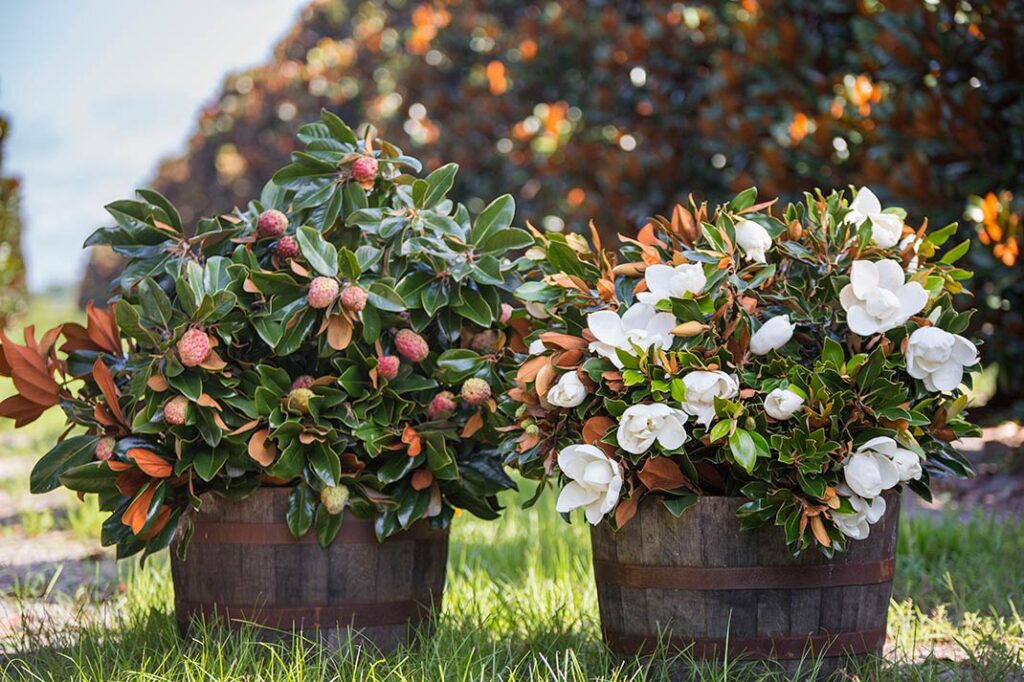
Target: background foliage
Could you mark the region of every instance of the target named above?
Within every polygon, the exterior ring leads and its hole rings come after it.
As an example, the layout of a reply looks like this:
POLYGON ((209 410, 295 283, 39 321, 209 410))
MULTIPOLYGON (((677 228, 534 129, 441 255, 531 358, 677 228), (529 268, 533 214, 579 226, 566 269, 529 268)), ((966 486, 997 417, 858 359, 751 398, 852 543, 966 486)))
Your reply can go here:
MULTIPOLYGON (((248 197, 291 152, 295 127, 325 106, 351 120, 368 119, 403 147, 429 146, 427 169, 450 159, 464 168, 455 196, 475 210, 499 188, 512 190, 522 214, 550 226, 580 227, 593 217, 606 233, 627 231, 696 190, 715 202, 755 183, 767 194, 793 200, 807 187, 871 186, 887 204, 904 205, 914 223, 926 212, 942 224, 960 218, 968 197, 1007 189, 1021 195, 1024 171, 1024 1, 1009 0, 972 4, 950 0, 835 1, 613 2, 508 3, 491 0, 417 2, 324 0, 310 4, 266 65, 227 77, 221 94, 204 109, 186 155, 163 163, 155 186, 192 215, 228 210, 248 197)), ((978 250, 973 263, 983 310, 976 323, 986 340, 998 340, 1005 325, 1018 324, 1020 270, 978 250)), ((997 360, 1023 350, 1015 343, 990 344, 987 360, 997 360)))
MULTIPOLYGON (((0 175, 0 326, 5 326, 12 315, 21 311, 25 305, 25 267, 21 252, 21 235, 22 225, 20 217, 19 196, 19 180, 0 175)), ((10 128, 7 119, 0 118, 0 174, 3 166, 3 144, 10 128)))

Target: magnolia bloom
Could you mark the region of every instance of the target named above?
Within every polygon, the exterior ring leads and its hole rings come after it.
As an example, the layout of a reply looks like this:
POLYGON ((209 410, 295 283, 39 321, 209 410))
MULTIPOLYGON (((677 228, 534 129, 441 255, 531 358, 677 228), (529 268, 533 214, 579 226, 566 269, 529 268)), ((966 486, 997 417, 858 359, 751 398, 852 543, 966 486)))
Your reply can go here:
POLYGON ((557 383, 548 390, 546 398, 551 405, 564 408, 571 408, 580 405, 587 395, 587 390, 575 371, 571 371, 562 375, 557 383))
POLYGON ((743 220, 736 224, 735 229, 737 243, 743 250, 747 260, 766 264, 766 250, 772 246, 772 238, 765 228, 756 222, 749 220, 743 220))
POLYGON ((887 437, 876 437, 861 445, 845 464, 844 469, 846 484, 857 494, 865 498, 873 498, 901 482, 906 482, 919 478, 922 474, 920 459, 914 452, 899 447, 894 439, 887 437))
POLYGON ((840 302, 847 314, 847 320, 850 330, 862 336, 866 336, 887 331, 905 323, 911 316, 921 311, 927 302, 928 296, 923 287, 916 282, 905 283, 905 274, 899 263, 893 260, 872 261, 858 260, 853 262, 851 270, 851 281, 840 291, 840 302))
POLYGON ((856 196, 850 205, 850 209, 844 218, 844 222, 859 226, 866 220, 870 221, 872 242, 880 248, 890 248, 898 244, 902 235, 903 227, 903 221, 899 216, 884 213, 879 200, 870 189, 863 187, 858 191, 856 196))
POLYGON ((648 291, 637 294, 637 300, 652 305, 671 298, 682 298, 685 293, 699 294, 703 289, 706 283, 706 278, 702 267, 697 264, 687 264, 672 266, 657 264, 648 267, 645 272, 645 279, 648 291))
POLYGON ((612 460, 599 448, 593 445, 579 444, 569 446, 561 450, 558 456, 558 466, 570 481, 562 490, 557 501, 556 510, 562 514, 581 507, 585 508, 586 520, 593 525, 598 524, 604 516, 616 506, 623 481, 621 470, 617 462, 612 460))
POLYGON ((543 354, 547 350, 542 340, 538 338, 531 342, 528 347, 528 352, 531 356, 543 354))
POLYGON ((776 388, 767 395, 764 401, 764 410, 771 417, 778 420, 786 420, 792 417, 801 407, 805 402, 804 398, 790 390, 781 388, 776 388))
POLYGON ((709 371, 697 370, 689 373, 682 378, 686 389, 685 400, 682 406, 683 412, 696 417, 697 422, 705 427, 709 425, 715 416, 714 398, 730 399, 738 394, 739 386, 736 378, 722 371, 709 371))
POLYGON ((791 339, 795 326, 790 322, 788 314, 770 319, 765 323, 750 337, 749 350, 756 355, 764 355, 772 350, 776 350, 782 347, 791 339))
POLYGON ((869 526, 879 521, 886 511, 886 503, 884 497, 876 497, 869 501, 854 494, 845 486, 840 485, 836 488, 840 494, 848 499, 854 511, 847 514, 832 512, 831 516, 838 529, 845 535, 853 539, 860 540, 866 539, 869 534, 869 526))
POLYGON ((962 379, 964 367, 974 365, 978 359, 977 347, 964 337, 952 334, 936 327, 923 327, 916 330, 910 335, 905 354, 908 373, 914 378, 923 380, 927 390, 932 392, 951 391, 958 387, 962 379))
POLYGON ((687 416, 683 411, 663 404, 639 404, 627 408, 620 418, 617 434, 618 445, 631 454, 639 454, 648 450, 656 440, 664 450, 672 450, 681 446, 686 439, 684 426, 687 416))
POLYGON ((673 314, 666 312, 657 312, 653 306, 643 303, 637 303, 632 306, 620 317, 616 312, 607 310, 595 312, 588 315, 588 328, 597 340, 590 344, 590 350, 612 361, 615 366, 621 369, 622 365, 615 350, 620 349, 630 355, 637 355, 635 347, 645 351, 653 346, 666 350, 670 348, 674 339, 671 333, 677 322, 673 314))

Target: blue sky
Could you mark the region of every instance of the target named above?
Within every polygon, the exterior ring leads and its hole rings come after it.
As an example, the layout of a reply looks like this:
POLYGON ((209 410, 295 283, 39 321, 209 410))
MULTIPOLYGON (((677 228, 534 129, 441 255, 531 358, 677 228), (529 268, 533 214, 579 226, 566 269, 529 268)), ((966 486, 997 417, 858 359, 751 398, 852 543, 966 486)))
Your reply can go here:
POLYGON ((103 205, 128 195, 148 180, 159 158, 183 151, 201 104, 214 95, 227 72, 265 61, 306 2, 300 0, 177 0, 169 2, 51 0, 46 2, 0 0, 0 111, 12 120, 12 133, 5 146, 4 172, 23 178, 22 214, 26 224, 25 245, 31 289, 76 283, 86 259, 80 245, 94 228, 107 223, 103 205))

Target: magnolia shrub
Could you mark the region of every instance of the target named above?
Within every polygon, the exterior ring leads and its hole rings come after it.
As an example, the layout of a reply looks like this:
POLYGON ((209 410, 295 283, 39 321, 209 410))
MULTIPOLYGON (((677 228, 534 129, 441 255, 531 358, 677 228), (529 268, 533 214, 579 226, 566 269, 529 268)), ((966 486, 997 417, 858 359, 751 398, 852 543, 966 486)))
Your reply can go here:
POLYGON ((506 398, 518 435, 506 445, 510 461, 530 477, 555 472, 563 482, 558 511, 584 508, 589 523, 627 524, 643 497, 653 496, 678 516, 704 494, 739 495, 748 499, 739 512, 744 528, 777 523, 795 552, 814 545, 827 554, 844 548, 849 538, 863 539, 885 510, 884 492, 905 485, 927 498, 931 475, 967 476, 970 467, 950 443, 977 430, 965 418, 964 370, 977 364, 977 348, 961 335, 971 315, 953 305, 970 273, 954 266, 966 243, 938 254, 957 227, 912 229, 900 209, 884 209, 866 187, 849 200, 841 193, 807 195, 805 202, 780 209, 774 201, 757 202, 753 188, 714 210, 692 203, 646 225, 635 239, 625 239, 618 256, 576 235, 535 234, 532 277, 516 291, 532 318, 528 349, 506 398))
POLYGON ((139 191, 139 200, 114 202, 107 207, 116 225, 98 230, 86 244, 107 244, 127 260, 108 309, 88 308, 88 325, 65 324, 38 336, 27 328, 23 345, 3 337, 0 374, 11 376, 18 393, 0 404, 0 413, 24 426, 55 405, 64 412, 68 430, 32 471, 31 490, 42 493, 61 485, 81 493, 95 493, 109 518, 103 525, 102 543, 116 546, 119 556, 157 551, 169 542, 184 511, 199 505, 205 492, 241 498, 260 486, 287 486, 290 490, 285 519, 295 537, 313 530, 321 546, 333 541, 345 510, 375 520, 377 536, 384 539, 423 518, 445 527, 458 507, 489 519, 497 514, 496 493, 512 486, 494 446, 502 422, 491 392, 501 390, 502 366, 516 337, 509 303, 516 274, 507 251, 533 244, 528 232, 511 227, 515 205, 507 194, 487 206, 476 218, 447 198, 457 167, 448 164, 421 178, 419 163, 367 130, 360 136, 327 111, 319 122, 303 126, 298 135, 306 145, 246 209, 199 221, 187 231, 176 209, 157 192, 139 191))

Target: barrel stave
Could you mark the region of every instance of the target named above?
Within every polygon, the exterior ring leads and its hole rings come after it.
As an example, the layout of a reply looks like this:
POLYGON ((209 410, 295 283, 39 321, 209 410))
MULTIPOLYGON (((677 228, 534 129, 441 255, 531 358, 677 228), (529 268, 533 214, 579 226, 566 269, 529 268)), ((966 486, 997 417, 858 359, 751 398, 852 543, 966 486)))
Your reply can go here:
POLYGON ((196 531, 184 561, 172 555, 172 572, 176 595, 176 613, 183 630, 192 616, 221 617, 233 628, 247 621, 270 629, 260 633, 272 637, 275 631, 298 630, 330 646, 344 646, 356 632, 356 639, 387 651, 407 641, 412 628, 428 626, 433 607, 439 608, 443 596, 448 532, 431 530, 424 521, 380 544, 374 537, 371 521, 345 515, 339 537, 324 550, 309 536, 295 541, 283 523, 289 488, 261 488, 243 500, 233 501, 206 495, 201 509, 195 513, 196 531))

